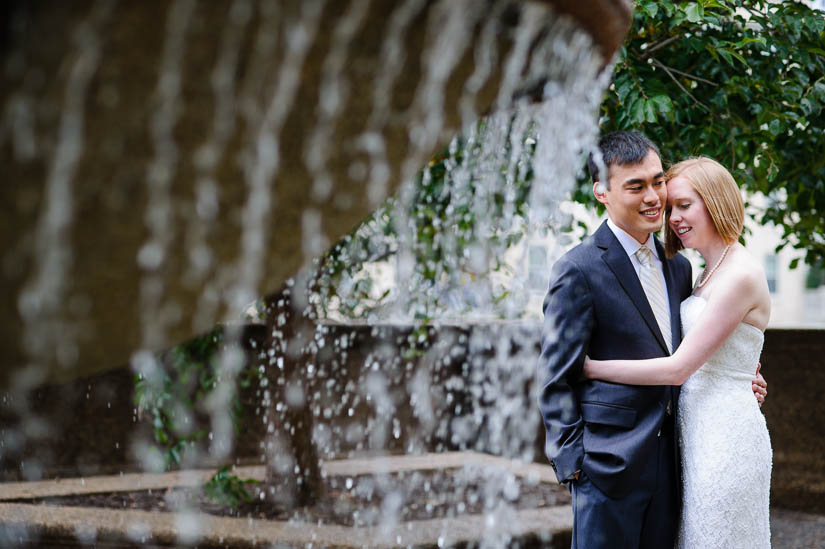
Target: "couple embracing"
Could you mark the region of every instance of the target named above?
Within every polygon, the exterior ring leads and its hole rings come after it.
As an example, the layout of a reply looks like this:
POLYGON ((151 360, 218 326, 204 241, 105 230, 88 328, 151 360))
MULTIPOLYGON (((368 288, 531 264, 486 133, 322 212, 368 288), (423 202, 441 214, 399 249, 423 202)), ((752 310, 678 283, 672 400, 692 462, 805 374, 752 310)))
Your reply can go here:
POLYGON ((742 198, 734 179, 724 167, 709 158, 694 158, 675 164, 665 174, 657 146, 639 132, 615 132, 601 138, 602 171, 589 159, 595 197, 607 207, 608 219, 595 233, 555 262, 545 303, 539 367, 539 406, 546 429, 546 452, 560 482, 567 484, 574 498, 573 548, 769 548, 769 491, 772 454, 765 421, 759 409, 767 390, 757 366, 770 313, 770 296, 762 267, 738 241, 744 218, 742 198), (696 248, 708 265, 693 285, 689 261, 677 253, 681 248, 696 248), (653 235, 665 225, 664 244, 653 235))

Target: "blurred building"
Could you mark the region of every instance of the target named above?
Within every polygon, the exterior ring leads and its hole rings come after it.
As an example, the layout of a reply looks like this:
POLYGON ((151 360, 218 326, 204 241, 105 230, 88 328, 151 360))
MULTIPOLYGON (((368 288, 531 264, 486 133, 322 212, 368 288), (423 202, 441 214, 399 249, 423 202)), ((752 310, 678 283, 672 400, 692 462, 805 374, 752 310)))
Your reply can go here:
MULTIPOLYGON (((746 227, 750 234, 745 234, 745 243, 748 250, 762 262, 772 297, 772 312, 769 328, 825 328, 825 270, 810 267, 803 262, 803 252, 789 247, 776 252, 776 248, 782 241, 782 230, 773 226, 761 226, 746 216, 746 227), (791 269, 792 261, 799 259, 796 269, 791 269)), ((559 245, 553 237, 534 238, 528 243, 523 266, 527 273, 525 287, 530 294, 527 317, 542 317, 541 305, 548 286, 550 268, 554 260, 578 241, 559 245)), ((605 217, 599 218, 579 205, 574 205, 575 218, 582 219, 593 232, 605 217)), ((683 252, 692 263, 694 277, 699 276, 704 266, 698 253, 690 250, 683 252)), ((514 250, 513 257, 518 256, 518 251, 514 250)))

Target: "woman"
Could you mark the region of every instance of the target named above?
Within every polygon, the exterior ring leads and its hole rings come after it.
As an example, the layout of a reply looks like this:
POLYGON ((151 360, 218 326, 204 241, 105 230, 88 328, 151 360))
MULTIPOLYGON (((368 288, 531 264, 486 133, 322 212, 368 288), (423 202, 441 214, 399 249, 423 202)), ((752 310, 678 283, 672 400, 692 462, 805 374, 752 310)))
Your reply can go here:
POLYGON ((636 361, 625 360, 585 361, 585 376, 612 382, 640 385, 682 385, 678 408, 678 424, 684 492, 678 546, 686 548, 757 548, 770 546, 769 495, 772 453, 765 421, 751 390, 753 367, 758 361, 770 315, 770 295, 762 266, 738 241, 745 216, 741 195, 731 174, 717 162, 705 157, 686 160, 673 166, 667 173, 668 206, 666 216, 665 248, 670 258, 685 246, 699 250, 707 266, 695 285, 692 295, 680 304, 684 339, 672 356, 636 361))

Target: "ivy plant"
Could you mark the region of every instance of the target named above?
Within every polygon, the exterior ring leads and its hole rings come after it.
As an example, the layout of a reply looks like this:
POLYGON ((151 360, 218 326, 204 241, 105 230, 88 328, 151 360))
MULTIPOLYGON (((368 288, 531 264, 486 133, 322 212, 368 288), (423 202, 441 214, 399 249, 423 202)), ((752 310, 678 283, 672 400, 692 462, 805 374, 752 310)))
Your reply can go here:
MULTIPOLYGON (((356 229, 342 239, 319 261, 312 285, 315 313, 323 317, 334 311, 345 317, 364 319, 387 303, 391 291, 376 290, 374 273, 364 269, 365 264, 386 261, 404 247, 410 252, 412 261, 411 273, 407 280, 410 315, 417 324, 425 325, 445 307, 456 307, 455 298, 450 306, 450 292, 461 286, 462 281, 471 280, 505 268, 498 253, 521 240, 524 234, 512 221, 526 218, 527 201, 533 176, 532 157, 536 148, 532 127, 517 127, 512 118, 505 123, 507 137, 503 150, 492 155, 485 148, 485 135, 500 128, 490 128, 490 120, 481 120, 470 134, 457 136, 449 147, 433 157, 424 169, 417 174, 409 200, 394 198, 387 201, 356 229), (492 253, 479 264, 471 251, 488 248, 492 253), (403 225, 404 235, 399 235, 399 225, 403 225)), ((493 303, 504 296, 493 296, 493 303)))
MULTIPOLYGON (((150 379, 139 374, 135 377, 134 400, 139 417, 147 416, 151 420, 153 437, 157 449, 163 456, 164 465, 167 470, 181 465, 186 453, 190 451, 202 451, 208 434, 208 424, 203 405, 220 380, 218 354, 224 343, 222 330, 219 328, 173 348, 159 355, 157 362, 160 366, 150 379)), ((235 390, 229 412, 237 433, 242 429, 243 407, 235 390)), ((238 388, 248 387, 258 373, 252 366, 246 365, 237 378, 238 388)))
POLYGON ((261 483, 259 481, 252 479, 243 480, 235 475, 230 474, 230 466, 224 466, 217 471, 203 486, 203 492, 207 499, 223 507, 228 507, 232 509, 236 509, 243 503, 250 503, 254 501, 254 496, 248 492, 247 487, 261 483))

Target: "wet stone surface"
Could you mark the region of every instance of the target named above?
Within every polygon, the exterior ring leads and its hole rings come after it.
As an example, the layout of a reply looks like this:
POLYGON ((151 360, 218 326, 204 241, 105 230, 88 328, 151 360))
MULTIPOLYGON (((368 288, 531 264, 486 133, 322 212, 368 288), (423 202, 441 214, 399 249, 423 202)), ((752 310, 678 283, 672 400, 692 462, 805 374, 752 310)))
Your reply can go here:
POLYGON ((284 502, 277 501, 278 490, 275 484, 259 484, 248 487, 248 492, 255 498, 255 502, 243 503, 235 510, 209 501, 200 489, 178 488, 52 497, 24 501, 44 505, 90 507, 168 512, 197 509, 212 515, 352 526, 373 526, 386 521, 389 515, 394 515, 400 522, 454 517, 469 514, 479 514, 504 506, 520 510, 570 504, 570 496, 566 488, 553 484, 537 482, 511 475, 485 476, 479 472, 469 472, 463 469, 437 470, 350 477, 331 476, 326 479, 325 494, 315 505, 290 509, 284 502))

